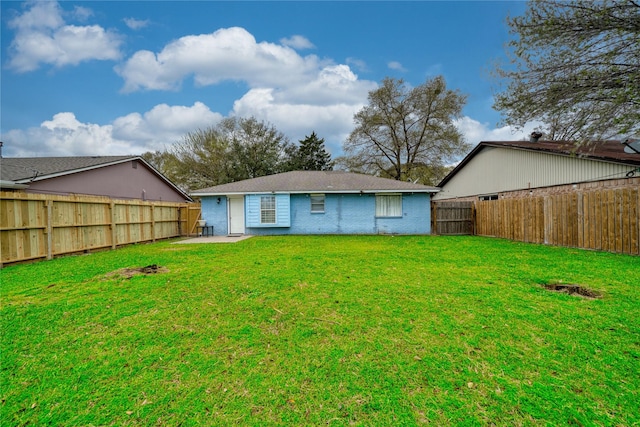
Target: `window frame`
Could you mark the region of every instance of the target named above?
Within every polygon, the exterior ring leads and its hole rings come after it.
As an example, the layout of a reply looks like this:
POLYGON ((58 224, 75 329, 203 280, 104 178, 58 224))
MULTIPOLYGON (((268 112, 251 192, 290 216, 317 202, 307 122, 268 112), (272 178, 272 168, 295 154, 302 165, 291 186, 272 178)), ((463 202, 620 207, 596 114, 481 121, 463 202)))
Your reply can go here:
POLYGON ((310 194, 309 199, 310 197, 310 213, 313 214, 320 214, 325 213, 325 206, 326 198, 325 194, 315 193, 314 194, 310 194), (318 207, 321 203, 321 210, 318 209, 318 207), (318 201, 319 198, 321 198, 321 202, 318 201), (315 204, 314 202, 314 198, 316 198, 315 204), (315 205, 316 209, 313 209, 315 205))
POLYGON ((275 195, 260 195, 260 224, 277 224, 277 203, 275 195), (270 214, 272 211, 273 219, 272 221, 267 221, 264 219, 271 219, 269 218, 265 218, 266 214, 270 214), (265 206, 267 202, 269 205, 265 206))
POLYGON ((375 195, 375 218, 401 218, 403 215, 403 200, 402 193, 381 193, 375 195), (396 200, 397 205, 393 206, 389 205, 385 206, 382 206, 383 200, 388 200, 384 203, 390 203, 394 200, 396 200))

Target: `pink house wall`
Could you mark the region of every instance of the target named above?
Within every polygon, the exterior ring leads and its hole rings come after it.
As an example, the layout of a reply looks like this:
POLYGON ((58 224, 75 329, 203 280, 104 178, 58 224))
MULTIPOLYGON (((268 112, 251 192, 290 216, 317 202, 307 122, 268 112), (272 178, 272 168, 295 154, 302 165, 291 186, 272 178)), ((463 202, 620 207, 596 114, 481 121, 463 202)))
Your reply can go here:
POLYGON ((84 194, 105 196, 123 199, 137 199, 159 201, 182 202, 187 201, 182 195, 154 173, 143 164, 137 161, 128 161, 123 163, 34 182, 30 183, 26 192, 56 194, 84 194))

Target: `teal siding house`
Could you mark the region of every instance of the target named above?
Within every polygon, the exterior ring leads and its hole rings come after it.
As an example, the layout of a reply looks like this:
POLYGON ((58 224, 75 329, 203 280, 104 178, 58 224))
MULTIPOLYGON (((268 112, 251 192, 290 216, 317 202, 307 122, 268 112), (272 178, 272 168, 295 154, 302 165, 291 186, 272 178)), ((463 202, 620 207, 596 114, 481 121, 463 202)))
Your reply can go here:
POLYGON ((336 171, 294 171, 205 188, 192 192, 190 196, 200 199, 202 204, 202 218, 208 226, 213 226, 214 235, 346 234, 431 234, 430 204, 432 195, 437 192, 438 188, 360 174, 336 171))

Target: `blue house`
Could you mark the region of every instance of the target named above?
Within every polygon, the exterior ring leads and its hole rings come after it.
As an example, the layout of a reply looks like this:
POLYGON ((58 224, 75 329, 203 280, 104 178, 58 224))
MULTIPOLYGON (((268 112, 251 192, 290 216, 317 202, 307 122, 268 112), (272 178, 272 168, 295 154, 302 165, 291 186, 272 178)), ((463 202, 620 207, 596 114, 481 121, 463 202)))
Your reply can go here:
POLYGON ((202 218, 210 226, 214 226, 214 235, 339 234, 430 234, 430 195, 437 192, 438 188, 361 174, 333 171, 294 171, 220 185, 191 192, 192 197, 202 199, 202 218))

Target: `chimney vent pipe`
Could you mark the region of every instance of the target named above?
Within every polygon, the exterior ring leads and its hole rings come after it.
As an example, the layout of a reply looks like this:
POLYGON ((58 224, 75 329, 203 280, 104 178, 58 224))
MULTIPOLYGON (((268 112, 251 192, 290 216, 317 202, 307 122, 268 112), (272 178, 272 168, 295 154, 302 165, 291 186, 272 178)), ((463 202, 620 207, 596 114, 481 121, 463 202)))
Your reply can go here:
POLYGON ((538 142, 541 137, 542 137, 542 134, 543 133, 534 131, 530 135, 530 142, 538 142))

